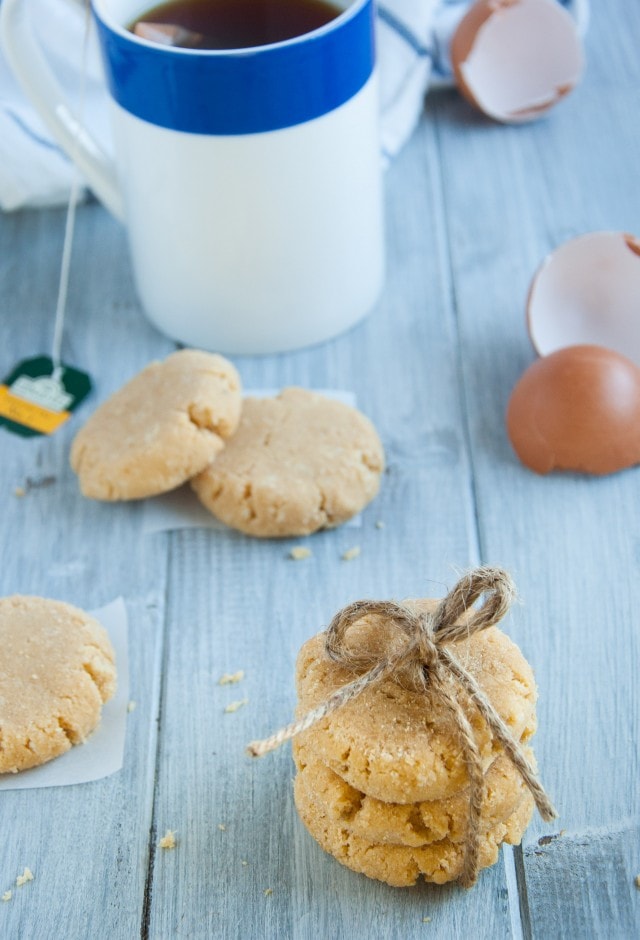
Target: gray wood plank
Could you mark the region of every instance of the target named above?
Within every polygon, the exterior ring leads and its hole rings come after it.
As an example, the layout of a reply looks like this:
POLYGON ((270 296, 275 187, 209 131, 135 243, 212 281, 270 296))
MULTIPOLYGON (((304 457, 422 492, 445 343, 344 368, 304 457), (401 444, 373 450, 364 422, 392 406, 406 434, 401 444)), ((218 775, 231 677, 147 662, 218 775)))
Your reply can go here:
POLYGON ((543 840, 527 846, 524 853, 524 867, 529 898, 532 903, 529 913, 529 930, 532 935, 540 937, 564 937, 597 938, 603 936, 603 925, 607 924, 607 936, 615 940, 627 940, 638 935, 638 888, 634 882, 638 865, 638 827, 630 821, 627 827, 584 830, 575 834, 564 834, 550 842, 543 840), (620 873, 625 872, 628 876, 621 880, 620 873))
MULTIPOLYGON (((0 480, 3 538, 0 572, 0 594, 26 593, 61 599, 91 610, 123 595, 128 609, 131 694, 139 706, 129 715, 124 768, 115 775, 93 783, 60 788, 1 792, 0 797, 0 894, 13 886, 13 900, 0 904, 0 937, 24 940, 49 938, 132 937, 139 933, 146 879, 156 748, 156 726, 164 617, 165 539, 141 540, 137 507, 99 505, 82 498, 68 462, 69 441, 86 415, 105 394, 170 345, 147 326, 134 308, 123 233, 96 204, 79 210, 65 354, 69 361, 90 371, 97 385, 92 400, 51 438, 21 439, 0 429, 0 480), (16 891, 15 880, 26 865, 33 870, 34 881, 16 891), (20 499, 13 492, 28 480, 35 482, 20 499), (36 485, 48 477, 50 485, 36 485)), ((56 211, 0 217, 0 331, 3 369, 6 373, 21 358, 49 350, 64 214, 56 211)))
POLYGON ((518 464, 505 435, 504 414, 511 388, 534 356, 525 331, 524 300, 530 278, 546 252, 570 236, 600 228, 639 231, 640 193, 637 184, 638 123, 635 117, 639 67, 629 36, 639 35, 640 11, 619 1, 595 10, 589 38, 589 70, 583 87, 543 122, 520 128, 492 127, 475 118, 454 95, 443 96, 435 106, 443 158, 451 253, 483 559, 512 569, 524 603, 512 616, 510 631, 535 667, 540 688, 539 733, 534 740, 544 781, 555 798, 567 836, 541 851, 536 840, 550 829, 536 822, 527 835, 523 864, 530 933, 535 937, 633 936, 640 930, 640 908, 632 884, 637 864, 624 849, 640 836, 638 742, 640 705, 636 672, 640 651, 637 626, 638 469, 598 480, 574 475, 539 478, 518 464), (462 128, 471 130, 466 148, 460 146, 462 128))
MULTIPOLYGON (((638 796, 637 580, 640 526, 636 469, 604 480, 536 477, 517 464, 504 433, 503 411, 516 378, 534 357, 525 333, 523 306, 529 279, 545 252, 568 237, 597 227, 639 231, 637 87, 640 8, 614 0, 605 9, 594 6, 586 83, 545 121, 522 128, 499 128, 474 115, 454 93, 430 97, 421 129, 387 175, 390 261, 387 291, 378 312, 349 335, 318 348, 284 356, 236 360, 248 387, 296 384, 352 389, 381 430, 390 464, 380 496, 364 515, 364 525, 312 537, 313 558, 297 564, 286 558, 292 542, 254 542, 229 532, 188 532, 142 537, 136 506, 101 506, 81 499, 67 461, 70 437, 95 403, 150 360, 173 348, 139 315, 122 231, 97 204, 80 209, 72 275, 66 359, 90 371, 98 383, 95 399, 54 438, 20 442, 0 430, 0 481, 5 535, 0 566, 0 593, 41 593, 93 608, 123 594, 129 610, 132 696, 140 704, 129 717, 125 767, 109 779, 69 789, 1 793, 0 889, 5 890, 27 864, 36 880, 0 908, 0 936, 27 938, 104 936, 125 937, 391 937, 506 937, 519 930, 535 938, 629 937, 639 933, 638 796), (292 763, 287 749, 255 763, 244 756, 245 742, 288 721, 294 706, 293 663, 302 640, 325 625, 337 607, 359 596, 439 595, 455 578, 455 569, 480 559, 510 567, 524 599, 506 625, 536 668, 540 689, 538 753, 542 774, 562 814, 556 827, 533 825, 517 858, 523 912, 512 909, 502 862, 469 893, 455 887, 396 891, 347 871, 316 847, 297 819, 291 797, 292 763), (216 679, 239 668, 247 672, 242 685, 220 688, 216 679), (156 843, 166 828, 177 830, 177 849, 161 851, 156 843), (15 487, 48 477, 56 481, 15 498, 15 487), (227 702, 247 696, 248 704, 232 715, 222 711, 227 702), (341 553, 358 543, 361 558, 343 563, 341 553)), ((50 341, 63 227, 60 211, 0 217, 0 339, 6 372, 20 357, 46 351, 50 341)))
POLYGON ((469 469, 461 421, 455 327, 451 309, 435 139, 427 124, 389 175, 389 285, 379 310, 351 335, 312 352, 238 363, 246 385, 298 384, 352 389, 381 432, 390 463, 379 498, 365 511, 361 530, 344 528, 308 539, 313 557, 297 564, 286 557, 293 540, 256 542, 230 532, 173 534, 166 615, 169 623, 154 820, 155 840, 168 828, 177 830, 179 843, 174 852, 155 850, 148 936, 289 938, 382 936, 391 938, 422 936, 428 925, 430 935, 446 938, 463 935, 470 921, 478 938, 508 937, 510 924, 505 877, 501 865, 485 875, 472 893, 459 888, 394 890, 348 871, 322 852, 295 817, 291 784, 293 767, 287 748, 256 763, 244 755, 245 743, 289 721, 294 708, 293 665, 301 642, 324 626, 339 607, 360 596, 440 595, 456 578, 454 567, 467 565, 476 552, 469 469), (221 673, 240 669, 247 673, 241 686, 219 688, 216 682, 221 673), (234 714, 223 714, 225 703, 247 697, 249 703, 234 714), (342 552, 357 543, 362 555, 350 563, 341 560, 342 552))

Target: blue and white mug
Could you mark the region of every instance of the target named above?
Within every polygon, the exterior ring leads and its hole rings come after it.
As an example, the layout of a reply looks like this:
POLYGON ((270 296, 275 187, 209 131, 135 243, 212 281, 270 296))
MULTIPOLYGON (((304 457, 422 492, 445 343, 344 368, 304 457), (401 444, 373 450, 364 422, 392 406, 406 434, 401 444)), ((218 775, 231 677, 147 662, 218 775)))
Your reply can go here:
POLYGON ((147 9, 149 0, 92 0, 112 112, 113 157, 104 154, 71 113, 39 49, 25 0, 3 0, 1 7, 3 46, 13 70, 60 144, 81 169, 100 200, 126 224, 138 294, 148 317, 161 331, 186 344, 229 353, 250 354, 280 352, 321 342, 351 327, 373 308, 381 291, 384 274, 383 202, 379 141, 373 0, 339 0, 345 9, 322 28, 279 43, 236 50, 201 50, 158 45, 134 35, 125 27, 147 9))

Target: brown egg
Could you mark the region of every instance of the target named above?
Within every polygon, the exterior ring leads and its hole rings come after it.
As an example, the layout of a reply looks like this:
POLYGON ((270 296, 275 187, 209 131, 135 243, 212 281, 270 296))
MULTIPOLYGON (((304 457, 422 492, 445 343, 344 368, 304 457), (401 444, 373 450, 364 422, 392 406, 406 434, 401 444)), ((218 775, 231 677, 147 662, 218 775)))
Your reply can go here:
POLYGON ((577 471, 592 474, 608 474, 640 463, 640 369, 629 359, 615 351, 594 345, 568 346, 536 361, 527 369, 513 390, 508 406, 506 418, 508 435, 519 459, 531 469, 544 475, 554 469, 577 471))
POLYGON ((495 120, 506 123, 517 123, 531 120, 545 113, 574 88, 580 79, 584 68, 584 58, 582 45, 574 18, 555 0, 477 0, 461 20, 452 39, 450 54, 457 86, 470 103, 495 120))

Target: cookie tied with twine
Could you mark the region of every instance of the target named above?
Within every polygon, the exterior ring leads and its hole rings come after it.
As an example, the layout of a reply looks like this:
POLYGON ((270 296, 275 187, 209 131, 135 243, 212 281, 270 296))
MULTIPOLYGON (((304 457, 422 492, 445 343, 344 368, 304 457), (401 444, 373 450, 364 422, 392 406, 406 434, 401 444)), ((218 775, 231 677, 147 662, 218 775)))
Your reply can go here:
MULTIPOLYGON (((367 691, 367 703, 372 692, 390 682, 406 691, 414 702, 424 696, 425 709, 438 710, 450 718, 457 745, 461 751, 468 780, 468 807, 462 864, 457 877, 466 888, 473 885, 483 864, 480 850, 486 831, 482 811, 486 790, 485 779, 486 755, 479 745, 470 715, 476 709, 488 728, 494 749, 504 754, 521 778, 545 822, 556 817, 555 811, 519 741, 488 696, 474 671, 463 664, 455 651, 482 639, 483 632, 499 623, 508 611, 515 596, 515 588, 509 575, 500 568, 480 567, 463 576, 445 598, 425 609, 415 604, 364 600, 350 604, 336 614, 323 637, 327 667, 357 675, 354 680, 343 684, 303 716, 266 739, 249 743, 248 752, 253 757, 261 756, 308 730, 367 691), (383 644, 373 642, 369 649, 350 642, 349 631, 371 617, 385 626, 383 644), (483 596, 481 605, 473 606, 483 596)), ((491 631, 509 642, 500 631, 491 631)), ((427 722, 432 716, 428 713, 423 716, 427 722)))

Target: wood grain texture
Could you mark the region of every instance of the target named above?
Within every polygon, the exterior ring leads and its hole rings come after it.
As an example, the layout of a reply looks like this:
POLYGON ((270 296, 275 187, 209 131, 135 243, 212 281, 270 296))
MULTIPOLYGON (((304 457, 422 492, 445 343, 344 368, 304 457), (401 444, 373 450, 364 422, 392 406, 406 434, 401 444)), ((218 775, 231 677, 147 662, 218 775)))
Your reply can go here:
MULTIPOLYGON (((0 430, 0 480, 3 535, 1 565, 2 594, 22 593, 62 599, 90 610, 123 595, 128 608, 131 694, 139 706, 128 718, 125 765, 120 773, 90 784, 41 790, 5 791, 0 798, 0 894, 13 887, 13 898, 0 906, 0 936, 25 940, 62 937, 131 937, 139 933, 148 861, 162 642, 166 546, 160 541, 145 543, 139 537, 139 514, 134 507, 109 507, 81 499, 68 459, 69 443, 82 414, 50 438, 22 439, 0 430), (25 866, 32 868, 34 881, 17 890, 14 882, 25 866), (28 488, 22 499, 14 495, 16 487, 28 488)), ((84 416, 107 390, 159 352, 162 341, 136 316, 129 319, 130 291, 121 232, 97 205, 84 208, 78 218, 76 250, 83 262, 76 265, 65 358, 89 370, 96 381, 96 395, 82 408, 84 416), (124 284, 126 301, 118 293, 124 284), (103 263, 110 257, 113 270, 103 263)), ((8 216, 0 220, 0 258, 13 258, 2 279, 2 358, 6 372, 20 359, 50 348, 62 212, 8 216)))
MULTIPOLYGON (((455 579, 454 565, 467 565, 474 540, 469 470, 460 420, 454 329, 444 259, 443 224, 433 191, 438 178, 434 135, 426 125, 389 180, 390 283, 379 311, 347 339, 285 359, 288 383, 353 389, 363 410, 374 417, 387 451, 388 468, 379 497, 364 511, 362 528, 325 532, 306 540, 313 557, 301 563, 287 558, 294 540, 256 542, 231 532, 173 534, 168 589, 168 634, 155 811, 156 836, 167 828, 177 829, 182 841, 175 852, 154 854, 149 937, 210 935, 295 938, 369 936, 381 928, 388 937, 420 936, 430 915, 433 932, 456 936, 470 917, 483 938, 509 935, 505 880, 500 865, 486 875, 472 894, 454 886, 443 892, 423 885, 415 891, 395 891, 346 870, 324 854, 303 829, 293 808, 289 748, 254 763, 243 753, 247 742, 288 722, 294 711, 293 669, 297 651, 306 638, 324 627, 338 607, 361 596, 441 595, 455 579), (242 685, 219 688, 217 677, 242 668, 247 675, 242 685), (224 714, 225 703, 247 697, 248 703, 234 714, 224 714), (362 555, 351 563, 341 560, 343 552, 357 543, 362 555), (425 298, 432 312, 424 315, 425 298)), ((246 386, 283 382, 261 361, 238 364, 246 386)))
POLYGON ((601 937, 606 924, 606 935, 617 940, 638 936, 638 888, 635 881, 638 864, 638 829, 632 820, 621 821, 619 828, 588 829, 575 834, 565 833, 548 843, 544 838, 527 846, 524 852, 524 865, 526 876, 529 932, 535 937, 601 937))
POLYGON ((466 107, 452 95, 440 101, 437 112, 443 166, 450 168, 445 180, 451 250, 482 558, 511 569, 521 592, 522 606, 513 613, 511 632, 535 667, 540 688, 538 754, 542 775, 560 810, 559 824, 570 836, 539 856, 535 839, 546 831, 537 821, 527 835, 523 871, 531 916, 529 929, 533 937, 634 936, 640 927, 638 897, 631 889, 634 873, 630 857, 624 865, 622 845, 640 841, 638 744, 640 705, 637 677, 640 648, 637 626, 638 506, 636 469, 599 480, 569 473, 542 479, 521 467, 510 448, 502 419, 511 389, 534 355, 525 330, 524 303, 529 280, 544 255, 567 238, 594 229, 638 230, 640 215, 635 157, 640 141, 635 117, 638 65, 626 34, 639 35, 639 10, 615 5, 615 12, 596 9, 589 38, 590 68, 583 86, 544 122, 524 128, 494 128, 490 134, 474 134, 463 154, 458 143, 466 107), (481 185, 463 170, 469 161, 485 170, 481 185), (576 892, 577 879, 588 879, 591 859, 595 881, 576 892), (606 887, 595 871, 606 869, 606 887), (617 898, 620 915, 611 921, 617 898), (585 862, 575 865, 582 850, 585 862))
MULTIPOLYGON (((93 608, 123 594, 130 618, 131 695, 139 705, 129 716, 124 769, 106 780, 69 788, 1 793, 0 895, 28 865, 36 878, 0 906, 0 938, 81 940, 91 937, 194 938, 443 938, 629 938, 640 933, 638 767, 640 633, 637 626, 640 519, 637 469, 599 480, 570 475, 539 478, 519 465, 506 438, 503 417, 510 390, 533 355, 524 326, 524 298, 532 274, 545 253, 565 239, 595 228, 640 231, 639 8, 622 0, 594 6, 585 83, 542 122, 521 127, 499 127, 472 113, 453 91, 430 96, 417 133, 387 173, 388 277, 384 296, 375 314, 349 334, 317 348, 283 356, 234 359, 246 387, 304 386, 351 389, 380 430, 389 462, 379 497, 363 514, 363 526, 322 533, 305 540, 313 557, 293 563, 287 551, 301 540, 255 541, 229 531, 188 531, 142 536, 140 506, 96 504, 81 498, 67 459, 71 437, 96 404, 144 365, 175 347, 145 322, 136 300, 123 232, 96 203, 79 209, 64 358, 93 374, 95 394, 52 439, 21 440, 0 429, 0 483, 3 529, 0 593, 37 593, 93 608), (562 815, 552 828, 535 821, 516 856, 519 899, 500 862, 468 893, 454 886, 394 890, 344 869, 310 839, 293 810, 289 748, 254 762, 244 755, 245 743, 288 722, 294 709, 293 666, 301 642, 328 623, 337 608, 358 597, 440 596, 455 581, 457 571, 480 560, 511 569, 522 598, 505 625, 535 667, 540 691, 539 732, 534 741, 543 777, 562 815), (242 669, 247 676, 236 686, 218 686, 220 675, 242 669), (157 847, 166 828, 177 831, 175 850, 157 847), (19 500, 14 489, 52 477, 19 500), (340 556, 356 544, 362 554, 349 563, 340 556), (229 715, 224 706, 246 697, 248 703, 229 715)), ((64 213, 44 210, 0 217, 0 353, 2 371, 50 347, 64 213)))

